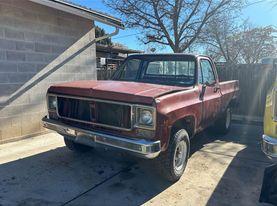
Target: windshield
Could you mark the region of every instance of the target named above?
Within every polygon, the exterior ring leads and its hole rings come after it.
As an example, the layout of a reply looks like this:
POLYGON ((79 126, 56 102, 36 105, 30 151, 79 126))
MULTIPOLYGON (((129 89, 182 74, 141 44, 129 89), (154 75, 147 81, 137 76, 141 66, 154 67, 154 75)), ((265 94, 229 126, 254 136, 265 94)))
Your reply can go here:
POLYGON ((189 85, 193 85, 195 81, 195 71, 196 65, 194 60, 190 59, 186 60, 187 59, 179 59, 174 60, 170 59, 169 60, 143 59, 127 59, 124 63, 115 73, 112 80, 136 81, 143 82, 160 84, 171 85, 183 85, 187 86, 189 85))
POLYGON ((117 70, 113 76, 112 79, 117 80, 130 80, 128 81, 134 80, 138 77, 137 76, 139 69, 141 61, 142 60, 136 59, 128 59, 130 60, 126 60, 117 70))

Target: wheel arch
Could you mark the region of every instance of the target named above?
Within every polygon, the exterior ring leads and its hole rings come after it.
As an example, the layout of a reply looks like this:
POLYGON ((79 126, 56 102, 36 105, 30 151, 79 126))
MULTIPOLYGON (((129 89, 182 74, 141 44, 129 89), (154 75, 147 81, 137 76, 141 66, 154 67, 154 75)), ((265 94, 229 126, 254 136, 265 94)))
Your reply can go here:
POLYGON ((239 106, 239 103, 238 98, 232 98, 228 104, 226 108, 230 107, 231 108, 235 108, 239 106))
POLYGON ((171 136, 177 131, 181 129, 185 129, 187 132, 190 138, 192 138, 193 137, 195 133, 195 129, 196 121, 194 116, 193 115, 189 115, 177 120, 173 123, 171 128, 170 135, 171 136))

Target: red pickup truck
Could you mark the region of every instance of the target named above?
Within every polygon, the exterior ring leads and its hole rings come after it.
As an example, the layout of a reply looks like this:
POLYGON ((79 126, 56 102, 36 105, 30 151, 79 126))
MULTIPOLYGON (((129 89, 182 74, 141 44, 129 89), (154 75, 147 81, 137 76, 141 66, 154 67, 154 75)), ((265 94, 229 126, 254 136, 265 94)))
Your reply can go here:
POLYGON ((48 116, 42 119, 44 127, 56 131, 64 136, 65 144, 69 149, 77 151, 84 151, 101 144, 127 151, 145 158, 155 158, 160 172, 168 179, 172 181, 178 180, 184 172, 190 151, 190 139, 205 128, 212 127, 214 131, 225 133, 229 130, 231 121, 231 108, 235 105, 239 88, 238 81, 219 82, 215 65, 209 57, 200 55, 178 54, 142 54, 129 56, 114 74, 112 80, 102 81, 78 81, 59 84, 49 87, 47 94, 48 116))

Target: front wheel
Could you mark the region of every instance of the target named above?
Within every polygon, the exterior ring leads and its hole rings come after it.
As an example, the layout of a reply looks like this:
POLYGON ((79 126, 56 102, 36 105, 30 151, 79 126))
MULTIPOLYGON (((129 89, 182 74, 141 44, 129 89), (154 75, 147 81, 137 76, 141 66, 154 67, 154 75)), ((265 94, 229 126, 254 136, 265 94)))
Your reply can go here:
POLYGON ((170 140, 170 142, 167 151, 164 152, 160 154, 160 155, 157 159, 158 166, 157 168, 163 177, 172 182, 174 182, 180 179, 185 170, 189 155, 190 147, 189 136, 186 130, 185 129, 181 129, 174 133, 170 140))

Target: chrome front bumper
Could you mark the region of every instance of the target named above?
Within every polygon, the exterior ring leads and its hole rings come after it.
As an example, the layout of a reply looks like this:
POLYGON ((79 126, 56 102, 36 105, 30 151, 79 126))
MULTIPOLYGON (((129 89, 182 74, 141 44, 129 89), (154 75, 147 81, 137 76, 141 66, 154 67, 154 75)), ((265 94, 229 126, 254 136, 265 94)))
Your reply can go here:
POLYGON ((127 151, 132 152, 142 157, 150 159, 157 157, 161 151, 160 141, 152 141, 141 139, 128 138, 115 136, 113 135, 105 134, 88 130, 86 130, 75 127, 70 126, 55 120, 52 120, 46 117, 45 116, 42 120, 44 127, 62 134, 66 135, 70 139, 78 143, 82 144, 91 145, 91 143, 97 143, 121 149, 127 151))
POLYGON ((275 158, 277 158, 277 139, 266 135, 263 135, 262 140, 262 149, 264 153, 270 157, 275 158))

